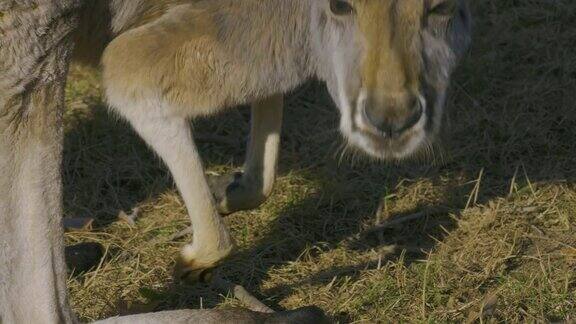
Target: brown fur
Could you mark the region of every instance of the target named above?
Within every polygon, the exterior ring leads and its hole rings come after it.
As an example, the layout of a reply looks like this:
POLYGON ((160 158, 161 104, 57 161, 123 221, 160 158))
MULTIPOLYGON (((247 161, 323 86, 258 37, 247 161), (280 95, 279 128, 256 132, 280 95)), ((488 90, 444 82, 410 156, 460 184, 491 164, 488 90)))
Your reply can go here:
POLYGON ((422 63, 419 55, 422 45, 419 38, 424 6, 421 0, 388 1, 384 6, 377 1, 365 0, 356 2, 359 14, 363 17, 360 24, 360 30, 366 39, 366 55, 363 60, 362 67, 363 83, 368 91, 372 93, 371 104, 392 108, 385 111, 392 119, 410 114, 413 103, 409 101, 419 91, 422 63))

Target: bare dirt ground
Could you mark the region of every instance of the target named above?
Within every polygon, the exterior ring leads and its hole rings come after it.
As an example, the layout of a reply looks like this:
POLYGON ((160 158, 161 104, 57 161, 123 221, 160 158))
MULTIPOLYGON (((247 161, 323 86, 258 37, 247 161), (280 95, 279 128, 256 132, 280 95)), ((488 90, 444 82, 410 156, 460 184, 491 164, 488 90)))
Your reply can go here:
MULTIPOLYGON (((338 115, 322 85, 311 82, 288 97, 279 178, 272 197, 262 208, 226 217, 239 251, 219 269, 222 276, 243 285, 276 310, 314 304, 324 309, 338 322, 425 322, 468 321, 543 322, 576 320, 576 29, 576 3, 571 0, 482 0, 473 4, 476 21, 475 39, 471 52, 457 73, 448 104, 445 130, 434 158, 398 165, 369 162, 360 156, 341 156, 341 140, 336 130, 338 115), (403 217, 411 219, 372 231, 376 224, 403 217)), ((186 211, 166 169, 126 124, 106 112, 96 74, 75 68, 67 90, 65 169, 65 217, 96 217, 94 232, 67 233, 67 243, 100 242, 106 247, 106 258, 96 270, 69 279, 73 307, 82 319, 89 320, 126 312, 184 308, 232 307, 237 303, 204 285, 174 285, 172 278, 173 262, 180 248, 190 237, 171 240, 172 235, 188 226, 186 211), (134 227, 113 221, 118 213, 138 207, 142 212, 134 227)), ((241 166, 250 117, 244 108, 207 120, 193 122, 208 171, 229 172, 241 166)))

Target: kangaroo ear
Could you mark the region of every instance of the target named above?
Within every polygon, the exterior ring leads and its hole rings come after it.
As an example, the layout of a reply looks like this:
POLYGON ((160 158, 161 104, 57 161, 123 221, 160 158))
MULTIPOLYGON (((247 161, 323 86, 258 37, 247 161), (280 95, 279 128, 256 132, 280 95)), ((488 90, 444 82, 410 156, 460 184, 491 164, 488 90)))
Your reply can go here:
POLYGON ((458 6, 458 0, 445 0, 443 1, 435 1, 430 8, 428 12, 429 15, 442 16, 450 16, 454 15, 456 10, 458 6))

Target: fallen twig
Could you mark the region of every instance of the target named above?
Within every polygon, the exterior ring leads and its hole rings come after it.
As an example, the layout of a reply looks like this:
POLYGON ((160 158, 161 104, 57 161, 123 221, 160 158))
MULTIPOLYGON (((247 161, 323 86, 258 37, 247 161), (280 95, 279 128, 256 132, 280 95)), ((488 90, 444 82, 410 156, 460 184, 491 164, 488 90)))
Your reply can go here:
POLYGON ((419 212, 414 214, 398 217, 384 221, 384 222, 376 225, 364 231, 364 234, 366 234, 378 231, 399 225, 404 223, 424 217, 430 214, 423 212, 419 212))
POLYGON ((430 216, 441 213, 445 213, 450 210, 444 209, 438 209, 436 210, 427 210, 408 215, 396 217, 389 219, 387 219, 383 222, 367 229, 362 233, 364 235, 383 230, 392 227, 400 225, 407 222, 419 219, 423 217, 430 216))
POLYGON ((193 233, 192 227, 190 226, 176 233, 169 237, 167 241, 170 242, 174 241, 193 233))
POLYGON ((467 318, 466 323, 475 323, 485 318, 490 316, 494 313, 498 300, 498 290, 485 296, 480 305, 479 304, 479 309, 472 309, 468 314, 467 318))
POLYGON ((120 211, 117 217, 119 221, 122 221, 128 224, 132 227, 136 227, 136 220, 140 215, 140 209, 137 207, 133 209, 132 213, 128 214, 127 215, 124 211, 120 211))
POLYGON ((267 313, 274 313, 275 311, 270 308, 260 301, 246 290, 245 288, 237 284, 228 281, 218 276, 214 276, 211 281, 213 287, 227 294, 231 294, 232 295, 241 302, 249 309, 256 312, 267 313))

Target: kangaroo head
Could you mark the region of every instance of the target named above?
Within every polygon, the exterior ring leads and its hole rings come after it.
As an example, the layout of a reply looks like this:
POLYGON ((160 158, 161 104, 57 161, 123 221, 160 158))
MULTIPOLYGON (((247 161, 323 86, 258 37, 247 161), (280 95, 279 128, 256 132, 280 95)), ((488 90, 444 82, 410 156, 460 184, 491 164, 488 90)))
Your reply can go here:
POLYGON ((453 68, 468 46, 470 33, 470 16, 466 0, 318 0, 314 9, 312 27, 315 34, 314 52, 320 63, 319 76, 327 81, 329 90, 341 113, 340 129, 349 144, 381 159, 401 159, 409 156, 430 144, 440 127, 445 95, 453 68))

